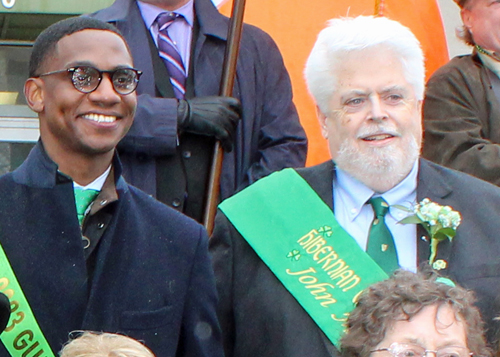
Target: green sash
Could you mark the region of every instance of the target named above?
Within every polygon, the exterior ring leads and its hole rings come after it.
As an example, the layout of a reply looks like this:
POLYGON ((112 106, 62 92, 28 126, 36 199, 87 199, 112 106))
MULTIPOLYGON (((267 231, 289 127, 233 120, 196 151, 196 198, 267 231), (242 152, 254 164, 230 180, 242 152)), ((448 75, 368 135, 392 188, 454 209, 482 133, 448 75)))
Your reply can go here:
POLYGON ((344 329, 344 324, 360 293, 369 285, 387 278, 387 274, 361 249, 357 243, 337 222, 332 211, 294 169, 286 169, 260 180, 236 195, 224 201, 219 207, 244 238, 285 287, 297 300, 336 347, 344 329))
POLYGON ((0 336, 2 342, 12 357, 22 356, 27 357, 55 357, 41 330, 28 303, 11 267, 7 257, 2 247, 0 245, 0 291, 7 295, 11 304, 11 316, 6 329, 0 336))

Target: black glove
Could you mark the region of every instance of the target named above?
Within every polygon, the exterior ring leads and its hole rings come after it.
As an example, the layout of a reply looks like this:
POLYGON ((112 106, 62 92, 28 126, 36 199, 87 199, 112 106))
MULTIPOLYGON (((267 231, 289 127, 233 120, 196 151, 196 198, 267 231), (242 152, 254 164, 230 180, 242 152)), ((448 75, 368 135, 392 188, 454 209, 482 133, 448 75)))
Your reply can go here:
POLYGON ((206 97, 197 97, 185 100, 179 100, 177 111, 178 129, 184 131, 197 134, 209 136, 213 136, 220 141, 223 148, 226 152, 232 151, 234 136, 238 122, 241 117, 241 104, 237 98, 216 96, 210 96, 206 97))

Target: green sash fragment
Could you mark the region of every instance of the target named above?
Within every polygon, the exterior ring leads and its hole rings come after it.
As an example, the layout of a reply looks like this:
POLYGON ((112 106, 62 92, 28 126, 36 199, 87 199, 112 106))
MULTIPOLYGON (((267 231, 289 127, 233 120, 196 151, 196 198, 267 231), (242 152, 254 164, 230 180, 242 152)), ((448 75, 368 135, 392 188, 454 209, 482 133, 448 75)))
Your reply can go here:
POLYGON ((41 330, 28 303, 12 269, 3 248, 0 245, 0 291, 9 297, 11 305, 11 316, 8 324, 5 330, 0 336, 1 341, 12 357, 55 357, 41 330))
POLYGON ((299 174, 294 169, 285 169, 258 181, 236 195, 224 201, 219 207, 235 227, 280 281, 312 318, 336 347, 344 330, 344 324, 360 293, 367 287, 376 282, 386 279, 387 275, 359 246, 355 240, 338 224, 332 211, 299 174))

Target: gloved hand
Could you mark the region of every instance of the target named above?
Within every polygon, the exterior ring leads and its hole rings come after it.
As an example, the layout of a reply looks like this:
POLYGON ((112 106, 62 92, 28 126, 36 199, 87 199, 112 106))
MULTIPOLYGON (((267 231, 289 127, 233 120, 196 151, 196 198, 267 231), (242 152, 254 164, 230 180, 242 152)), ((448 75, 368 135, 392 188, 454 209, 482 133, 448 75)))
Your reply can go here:
POLYGON ((234 136, 238 122, 241 117, 241 105, 238 99, 230 97, 214 96, 209 96, 205 97, 196 97, 191 99, 179 100, 177 111, 178 129, 192 133, 209 136, 213 136, 220 141, 223 149, 227 152, 232 152, 234 136))

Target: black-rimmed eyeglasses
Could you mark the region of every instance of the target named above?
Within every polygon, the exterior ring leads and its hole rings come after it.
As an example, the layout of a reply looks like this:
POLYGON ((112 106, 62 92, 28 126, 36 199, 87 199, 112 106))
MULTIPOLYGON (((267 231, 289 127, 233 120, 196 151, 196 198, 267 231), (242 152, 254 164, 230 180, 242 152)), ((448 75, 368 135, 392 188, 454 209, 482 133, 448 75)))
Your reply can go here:
POLYGON ((71 80, 74 88, 83 93, 90 93, 96 90, 100 85, 104 73, 108 73, 110 77, 114 89, 118 94, 125 95, 132 93, 137 87, 142 72, 133 68, 121 68, 113 70, 102 71, 90 66, 77 66, 69 68, 41 74, 36 77, 41 77, 66 72, 71 74, 71 80))
POLYGON ((441 348, 437 350, 427 350, 421 346, 412 344, 397 343, 393 343, 387 348, 382 348, 370 351, 371 353, 376 352, 388 351, 393 357, 427 357, 428 353, 434 353, 436 357, 469 357, 473 355, 467 347, 461 346, 448 346, 441 348))

